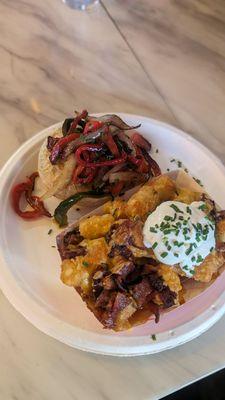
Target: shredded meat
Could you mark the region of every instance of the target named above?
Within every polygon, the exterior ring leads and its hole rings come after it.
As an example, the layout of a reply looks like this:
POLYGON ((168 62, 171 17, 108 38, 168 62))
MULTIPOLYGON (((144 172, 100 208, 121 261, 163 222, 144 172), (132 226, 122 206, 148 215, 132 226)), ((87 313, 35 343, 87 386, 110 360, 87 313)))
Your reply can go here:
POLYGON ((163 306, 166 308, 172 307, 175 303, 176 295, 177 294, 173 292, 167 287, 165 287, 160 293, 160 297, 163 303, 163 306))
POLYGON ((126 259, 128 259, 132 258, 133 254, 132 254, 131 250, 124 245, 120 245, 117 244, 113 245, 108 256, 110 257, 108 258, 112 258, 116 256, 120 255, 126 259))
POLYGON ((132 289, 132 294, 137 304, 138 308, 142 308, 146 302, 147 300, 147 299, 152 292, 153 290, 147 277, 144 277, 141 282, 136 284, 132 289))
POLYGON ((216 218, 215 218, 217 222, 221 221, 221 220, 225 219, 225 210, 220 210, 222 211, 217 211, 216 214, 216 218))
POLYGON ((84 239, 82 235, 81 237, 79 230, 79 227, 76 227, 76 228, 69 232, 68 231, 64 237, 64 242, 65 246, 67 246, 71 244, 76 245, 78 244, 84 239))
POLYGON ((159 292, 162 292, 164 289, 163 279, 156 274, 158 273, 153 273, 148 276, 150 283, 153 289, 154 289, 159 292))
POLYGON ((78 256, 85 256, 87 253, 87 251, 85 247, 80 246, 76 246, 75 248, 71 250, 67 249, 66 248, 64 252, 63 253, 63 259, 69 259, 74 258, 78 256))

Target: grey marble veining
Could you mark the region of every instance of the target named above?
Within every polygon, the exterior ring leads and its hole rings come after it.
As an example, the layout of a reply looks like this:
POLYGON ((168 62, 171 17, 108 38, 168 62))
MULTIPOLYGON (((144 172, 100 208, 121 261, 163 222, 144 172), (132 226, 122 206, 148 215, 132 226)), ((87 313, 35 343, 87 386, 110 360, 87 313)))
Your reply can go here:
POLYGON ((225 2, 220 0, 204 0, 200 1, 192 0, 157 0, 145 1, 126 0, 122 2, 118 0, 102 0, 107 10, 115 21, 116 26, 132 49, 150 80, 161 94, 180 125, 185 130, 189 132, 211 149, 225 162, 225 114, 224 110, 225 100, 225 2))
MULTIPOLYGON (((1 131, 0 162, 1 166, 19 145, 40 129, 61 120, 76 108, 88 108, 91 112, 120 111, 146 115, 169 122, 189 131, 212 149, 224 160, 225 141, 224 128, 225 117, 224 108, 225 93, 224 64, 225 45, 224 36, 225 6, 223 0, 208 1, 126 0, 106 0, 84 13, 70 10, 59 0, 0 0, 0 127, 1 131)), ((74 350, 41 333, 15 311, 2 294, 0 296, 0 400, 77 400, 114 400, 156 399, 217 369, 224 367, 224 332, 225 322, 224 318, 201 337, 181 347, 154 356, 126 359, 103 357, 74 350)))
MULTIPOLYGON (((88 12, 72 11, 59 0, 26 1, 2 0, 0 4, 0 55, 1 59, 0 90, 0 114, 1 132, 8 146, 9 152, 13 150, 26 139, 41 128, 61 120, 75 109, 87 108, 91 111, 101 112, 109 110, 130 112, 150 115, 173 123, 174 119, 164 101, 143 73, 141 68, 102 7, 98 5, 92 8, 88 12)), ((8 154, 1 152, 1 162, 6 160, 8 154)))
POLYGON ((221 369, 224 365, 224 354, 221 348, 221 344, 224 339, 224 321, 220 321, 216 326, 196 340, 181 347, 157 355, 135 358, 117 358, 101 356, 78 351, 60 343, 53 339, 41 333, 15 311, 1 294, 0 299, 0 345, 1 363, 0 386, 0 398, 6 400, 47 400, 51 398, 69 400, 79 399, 109 400, 119 398, 125 400, 137 400, 156 399, 191 381, 199 378, 208 372, 214 363, 221 369))

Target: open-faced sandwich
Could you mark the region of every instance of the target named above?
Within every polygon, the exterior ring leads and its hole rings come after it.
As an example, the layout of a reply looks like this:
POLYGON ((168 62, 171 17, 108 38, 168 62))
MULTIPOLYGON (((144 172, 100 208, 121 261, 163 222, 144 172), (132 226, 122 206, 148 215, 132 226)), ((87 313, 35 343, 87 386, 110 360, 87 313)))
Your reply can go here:
MULTIPOLYGON (((161 173, 160 168, 150 155, 151 144, 135 130, 140 126, 128 126, 119 116, 109 114, 97 117, 92 116, 85 110, 80 113, 76 113, 75 117, 66 119, 62 126, 45 139, 40 149, 38 160, 38 172, 31 175, 27 181, 14 187, 12 194, 12 201, 14 209, 22 218, 31 219, 39 217, 43 215, 50 216, 44 205, 43 200, 53 195, 62 201, 55 211, 54 216, 60 227, 67 224, 67 211, 79 201, 85 199, 102 198, 108 196, 118 196, 130 189, 146 182, 149 178, 157 176, 161 173), (35 180, 39 174, 39 184, 42 188, 41 196, 33 195, 35 180), (23 194, 32 210, 22 210, 20 203, 23 194)), ((93 206, 93 201, 88 200, 88 204, 93 206)))
POLYGON ((199 291, 211 284, 220 271, 224 263, 225 235, 225 212, 218 211, 215 204, 187 174, 183 173, 176 176, 162 175, 147 182, 126 201, 120 198, 108 202, 94 214, 82 219, 57 236, 58 249, 62 259, 61 272, 61 279, 66 285, 75 288, 86 304, 103 326, 116 331, 124 330, 145 322, 153 315, 157 323, 162 310, 169 310, 185 302, 188 297, 189 287, 196 287, 198 293, 198 284, 201 283, 199 291))

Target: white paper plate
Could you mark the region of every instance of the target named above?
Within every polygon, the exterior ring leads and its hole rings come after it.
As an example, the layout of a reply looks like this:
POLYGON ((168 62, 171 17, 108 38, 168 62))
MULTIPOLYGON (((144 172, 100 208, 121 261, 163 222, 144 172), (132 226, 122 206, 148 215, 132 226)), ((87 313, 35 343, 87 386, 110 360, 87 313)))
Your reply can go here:
MULTIPOLYGON (((39 148, 44 138, 62 124, 57 124, 44 130, 30 139, 11 157, 2 170, 0 176, 0 207, 1 211, 0 230, 0 285, 5 295, 18 311, 33 324, 43 332, 67 344, 76 348, 96 353, 121 356, 126 356, 148 354, 157 352, 171 348, 186 342, 196 337, 213 325, 223 314, 225 310, 225 274, 221 275, 207 291, 207 302, 201 301, 201 296, 189 302, 187 314, 184 305, 163 316, 160 323, 156 325, 153 320, 141 326, 123 333, 116 333, 102 329, 100 324, 86 307, 74 289, 67 287, 60 282, 60 260, 55 247, 55 236, 59 231, 54 223, 48 219, 44 219, 33 222, 26 222, 15 215, 10 205, 10 191, 13 185, 37 169, 37 157, 39 148), (53 233, 48 235, 49 228, 53 228, 53 233), (152 334, 156 334, 156 340, 152 340, 152 334)), ((176 163, 169 161, 174 158, 181 160, 192 175, 201 179, 207 191, 221 207, 225 209, 225 169, 221 162, 205 147, 183 132, 169 125, 147 118, 135 115, 119 114, 130 125, 143 124, 139 130, 152 144, 153 149, 152 154, 158 161, 164 173, 168 168, 177 169, 176 163)), ((53 198, 48 205, 53 208, 58 203, 53 198)))

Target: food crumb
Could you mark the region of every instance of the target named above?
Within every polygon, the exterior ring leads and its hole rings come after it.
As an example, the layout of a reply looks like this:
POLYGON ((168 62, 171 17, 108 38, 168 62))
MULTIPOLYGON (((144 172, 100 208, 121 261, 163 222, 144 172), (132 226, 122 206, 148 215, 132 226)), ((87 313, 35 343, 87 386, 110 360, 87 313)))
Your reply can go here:
POLYGON ((193 177, 193 178, 196 182, 197 183, 202 187, 204 187, 204 186, 200 179, 193 177))
POLYGON ((157 335, 153 334, 152 333, 151 338, 153 341, 156 341, 156 336, 157 335))
POLYGON ((80 211, 80 208, 76 208, 76 211, 80 211))
POLYGON ((160 150, 156 149, 156 153, 159 153, 159 151, 160 150))
POLYGON ((50 246, 53 248, 56 248, 56 246, 54 245, 50 246))
POLYGON ((53 229, 49 229, 48 234, 49 236, 53 231, 53 229))
POLYGON ((168 173, 170 170, 170 168, 167 168, 168 173))

